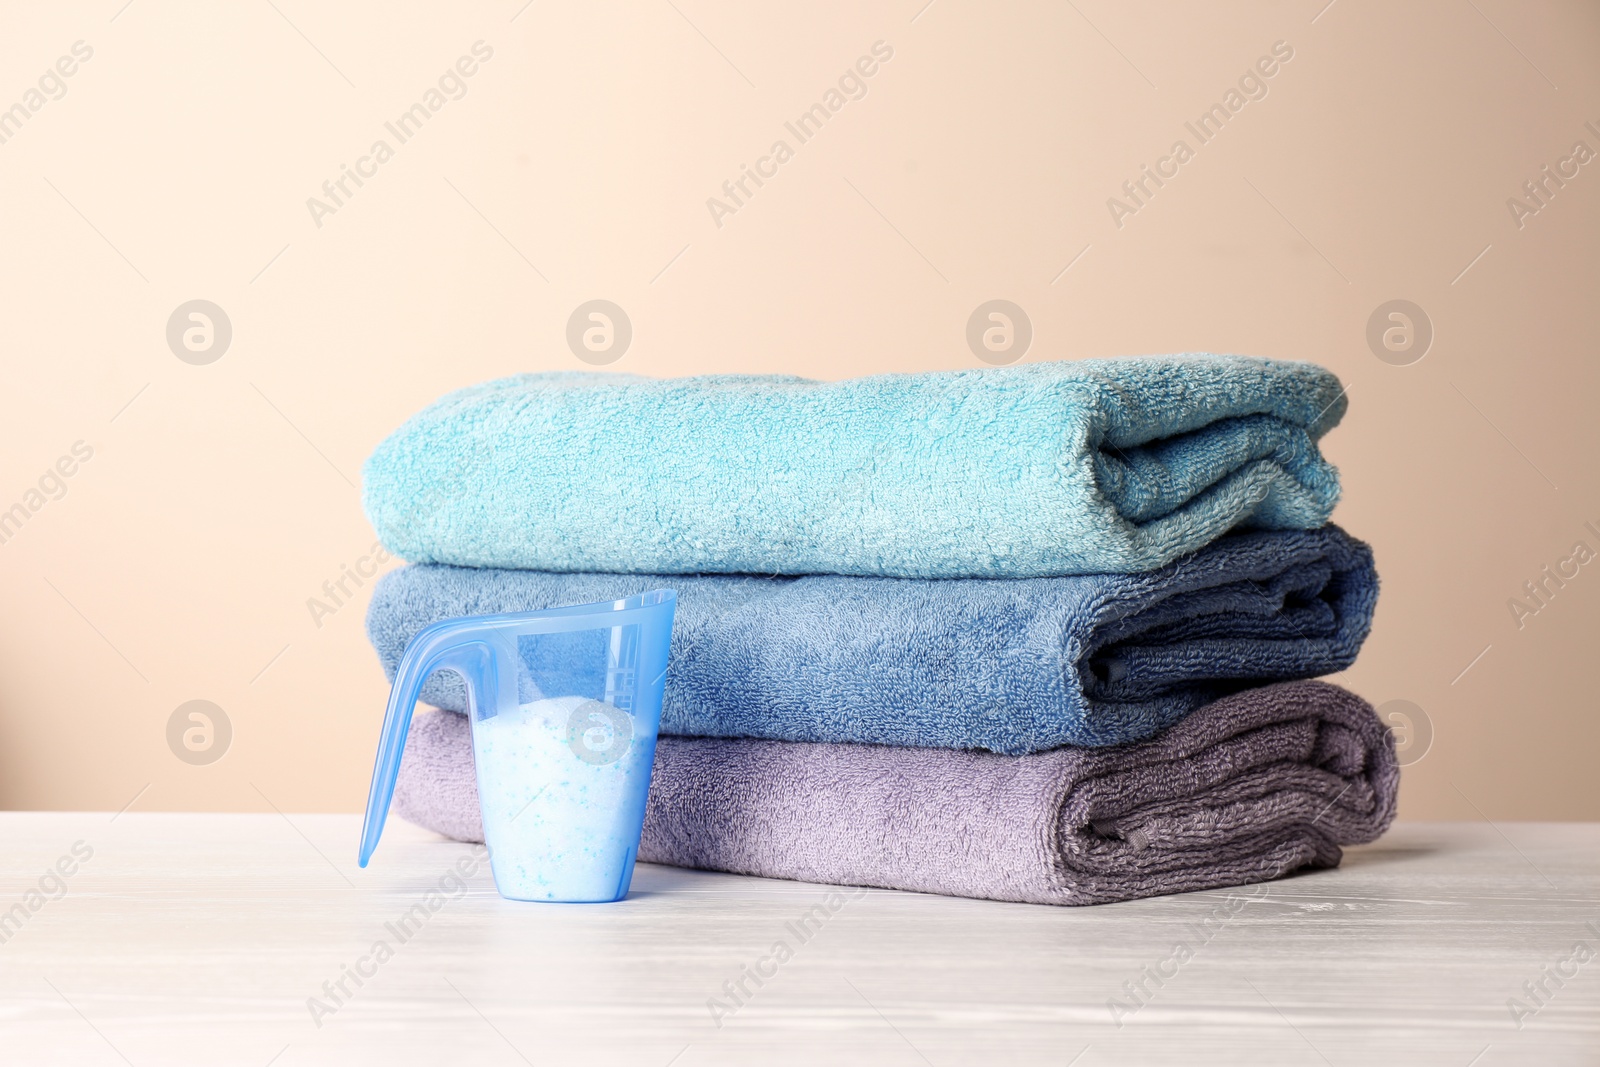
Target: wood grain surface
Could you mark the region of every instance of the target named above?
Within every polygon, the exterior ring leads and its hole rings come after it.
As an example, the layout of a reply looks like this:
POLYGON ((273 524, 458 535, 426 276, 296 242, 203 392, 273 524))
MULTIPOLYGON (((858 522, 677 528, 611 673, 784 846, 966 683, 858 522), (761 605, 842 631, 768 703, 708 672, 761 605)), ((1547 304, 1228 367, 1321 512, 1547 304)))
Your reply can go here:
POLYGON ((0 821, 0 967, 0 1063, 133 1065, 578 1064, 680 1067, 720 1064, 1073 1064, 1471 1065, 1600 1064, 1600 826, 1589 824, 1402 824, 1376 845, 1351 850, 1343 867, 1260 886, 1080 909, 995 903, 877 890, 845 895, 820 886, 641 865, 628 900, 616 905, 525 905, 500 899, 482 865, 458 884, 450 872, 473 865, 471 849, 394 822, 367 871, 355 867, 357 816, 128 813, 6 813, 0 821))

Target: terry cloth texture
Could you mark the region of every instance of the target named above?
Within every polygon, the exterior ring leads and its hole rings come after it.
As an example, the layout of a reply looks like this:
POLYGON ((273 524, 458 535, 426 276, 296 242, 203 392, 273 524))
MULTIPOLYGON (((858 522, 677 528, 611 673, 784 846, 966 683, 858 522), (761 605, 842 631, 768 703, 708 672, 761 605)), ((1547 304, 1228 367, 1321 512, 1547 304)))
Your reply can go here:
MULTIPOLYGON (((1304 868, 1337 866, 1343 844, 1369 842, 1393 820, 1399 776, 1391 735, 1364 700, 1325 682, 1291 682, 1240 692, 1204 707, 1153 741, 1106 749, 1065 748, 1019 757, 947 749, 660 737, 638 859, 649 862, 815 882, 883 887, 998 900, 1078 905, 1261 882, 1304 868)), ((393 802, 396 813, 413 823, 462 840, 482 841, 469 726, 463 715, 438 710, 415 717, 393 802)))
MULTIPOLYGON (((1331 525, 1320 530, 1234 533, 1155 572, 1009 580, 574 574, 418 565, 391 572, 378 583, 368 611, 368 632, 391 682, 408 641, 423 627, 444 619, 613 600, 661 587, 674 588, 678 598, 660 732, 665 734, 986 749, 1015 755, 1071 744, 1097 746, 1144 739, 1227 692, 1267 682, 1317 676, 1350 667, 1369 629, 1378 589, 1370 548, 1331 525)), ((423 701, 459 712, 468 708, 459 676, 440 671, 423 688, 423 701)), ((575 679, 563 692, 598 692, 604 679, 575 679)))
POLYGON ((1149 571, 1193 551, 1234 527, 1312 529, 1325 523, 1338 496, 1337 472, 1320 457, 1316 441, 1342 417, 1346 404, 1338 379, 1312 364, 1204 355, 1040 363, 968 371, 887 375, 828 383, 790 377, 722 376, 659 380, 612 373, 546 372, 503 379, 453 392, 412 418, 380 445, 365 465, 363 497, 368 516, 389 550, 413 562, 574 572, 810 574, 1006 578, 1149 571))

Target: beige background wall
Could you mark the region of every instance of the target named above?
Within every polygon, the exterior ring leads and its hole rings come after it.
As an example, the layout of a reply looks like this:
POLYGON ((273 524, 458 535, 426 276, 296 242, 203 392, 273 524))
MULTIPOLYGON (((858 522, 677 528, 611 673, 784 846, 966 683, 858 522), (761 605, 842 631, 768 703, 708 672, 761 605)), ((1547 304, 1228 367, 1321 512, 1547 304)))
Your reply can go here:
POLYGON ((361 633, 365 593, 316 626, 306 602, 373 545, 355 490, 362 459, 390 428, 445 390, 512 372, 580 366, 562 339, 572 309, 599 296, 627 309, 636 337, 616 369, 661 376, 728 370, 842 376, 976 366, 964 325, 979 302, 1002 297, 1023 306, 1036 329, 1028 360, 1204 350, 1319 360, 1350 383, 1351 415, 1325 444, 1346 478, 1337 520, 1375 545, 1385 584, 1373 639, 1345 682, 1375 702, 1411 700, 1433 725, 1433 746, 1405 774, 1405 817, 1600 819, 1595 674, 1600 565, 1585 567, 1519 630, 1506 602, 1600 526, 1594 358, 1600 163, 1585 166, 1519 227, 1506 201, 1600 128, 1600 10, 1588 3, 1346 1, 1261 4, 978 3, 962 0, 777 5, 710 2, 418 4, 105 2, 6 6, 0 26, 0 108, 19 101, 80 40, 94 52, 0 147, 0 353, 0 509, 17 502, 79 440, 94 451, 0 550, 0 807, 119 809, 356 810, 362 801, 386 685, 361 633), (494 51, 448 102, 319 228, 306 205, 480 39, 494 51), (1403 367, 1379 361, 1365 339, 1368 316, 1392 298, 1420 304, 1436 333, 1425 359, 1403 367), (209 366, 179 361, 164 337, 169 314, 190 299, 215 301, 232 321, 231 347, 209 366), (193 698, 224 708, 234 736, 219 762, 191 766, 168 750, 168 717, 193 698), (783 130, 879 40, 894 54, 808 144, 783 130), (1184 129, 1281 40, 1294 54, 1209 144, 1184 129), (1195 156, 1118 228, 1106 201, 1182 137, 1195 156), (719 228, 705 202, 784 137, 795 155, 719 228))

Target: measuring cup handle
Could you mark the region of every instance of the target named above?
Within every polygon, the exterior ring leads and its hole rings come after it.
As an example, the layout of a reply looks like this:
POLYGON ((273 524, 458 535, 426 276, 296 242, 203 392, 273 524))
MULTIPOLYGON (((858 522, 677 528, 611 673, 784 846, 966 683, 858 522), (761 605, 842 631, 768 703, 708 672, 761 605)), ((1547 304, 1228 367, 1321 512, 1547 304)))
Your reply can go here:
POLYGON ((358 858, 359 867, 366 867, 382 833, 393 794, 413 713, 422 685, 436 671, 449 668, 462 676, 468 692, 470 713, 476 715, 483 706, 493 707, 497 699, 495 657, 481 630, 466 620, 449 620, 426 627, 411 639, 397 668, 381 732, 366 809, 358 858))

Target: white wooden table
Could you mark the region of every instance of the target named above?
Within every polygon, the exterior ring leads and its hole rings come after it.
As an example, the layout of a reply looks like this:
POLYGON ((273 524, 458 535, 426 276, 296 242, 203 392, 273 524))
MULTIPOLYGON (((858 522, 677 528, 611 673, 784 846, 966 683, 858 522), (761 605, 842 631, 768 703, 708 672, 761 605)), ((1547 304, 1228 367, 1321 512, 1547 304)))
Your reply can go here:
POLYGON ((844 904, 802 943, 793 924, 828 891, 812 885, 640 866, 630 898, 617 906, 517 904, 499 899, 484 868, 401 939, 390 929, 470 851, 394 821, 369 870, 355 867, 356 816, 127 814, 0 813, 0 924, 14 903, 28 913, 0 929, 0 1062, 7 1064, 204 1065, 617 1063, 637 1067, 800 1063, 1097 1065, 1119 1063, 1547 1065, 1600 1063, 1600 960, 1565 962, 1579 940, 1600 953, 1600 825, 1411 824, 1348 856, 1344 867, 1236 892, 1215 892, 1083 909, 1004 904, 874 890, 844 904), (1541 1007, 1523 990, 1549 967, 1569 972, 1541 1007), (757 964, 768 975, 739 1004, 723 989, 757 964), (1515 996, 1537 1011, 1515 1024, 1507 1002, 1515 996), (1148 966, 1167 976, 1143 979, 1148 999, 1127 993, 1148 966), (779 939, 793 950, 781 963, 770 952, 779 939), (731 1009, 714 1022, 710 997, 731 1009), (344 967, 367 971, 358 987, 344 967), (372 955, 382 939, 393 956, 372 955))

